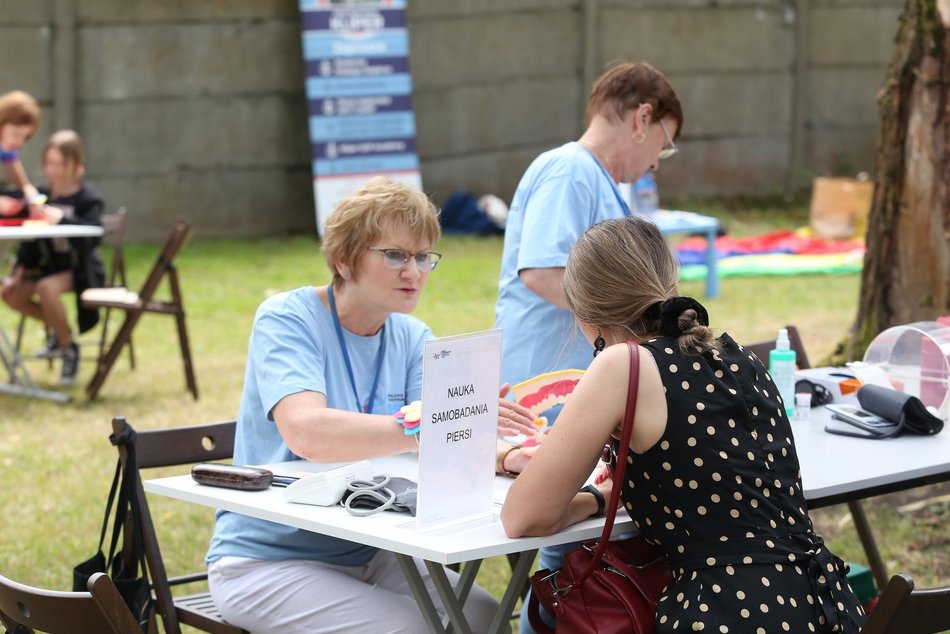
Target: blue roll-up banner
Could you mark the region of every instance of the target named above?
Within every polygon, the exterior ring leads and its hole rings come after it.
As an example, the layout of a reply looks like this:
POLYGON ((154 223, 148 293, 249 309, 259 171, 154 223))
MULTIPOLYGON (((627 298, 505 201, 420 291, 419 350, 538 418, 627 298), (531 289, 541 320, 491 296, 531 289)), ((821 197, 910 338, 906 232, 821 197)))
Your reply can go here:
POLYGON ((321 235, 325 221, 336 203, 372 177, 380 175, 421 189, 421 177, 415 141, 415 121, 412 105, 412 84, 408 66, 408 34, 405 18, 406 0, 300 0, 303 54, 306 73, 306 88, 317 231, 321 235))

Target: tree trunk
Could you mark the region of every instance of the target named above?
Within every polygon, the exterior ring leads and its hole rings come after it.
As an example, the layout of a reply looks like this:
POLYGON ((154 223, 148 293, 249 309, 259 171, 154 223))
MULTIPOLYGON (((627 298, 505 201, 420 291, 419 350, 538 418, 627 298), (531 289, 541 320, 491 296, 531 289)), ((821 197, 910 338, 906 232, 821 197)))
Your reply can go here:
POLYGON ((860 358, 870 341, 882 330, 895 325, 928 320, 950 314, 950 0, 907 0, 896 37, 894 54, 878 99, 881 122, 877 148, 875 186, 869 220, 857 318, 850 334, 846 354, 849 359, 860 358))

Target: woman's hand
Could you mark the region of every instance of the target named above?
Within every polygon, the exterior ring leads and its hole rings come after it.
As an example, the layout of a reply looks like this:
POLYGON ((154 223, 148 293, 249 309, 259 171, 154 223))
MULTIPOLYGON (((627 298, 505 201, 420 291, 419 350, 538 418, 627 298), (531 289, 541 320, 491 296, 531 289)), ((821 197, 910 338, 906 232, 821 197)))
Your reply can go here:
POLYGON ((24 203, 23 199, 19 199, 8 196, 0 196, 0 215, 5 216, 11 216, 19 212, 23 209, 24 203))
POLYGON ((597 478, 595 481, 595 485, 608 502, 608 504, 612 492, 613 484, 613 479, 608 472, 606 479, 597 478))
POLYGON ((500 440, 501 444, 506 446, 498 448, 498 454, 496 472, 516 476, 525 470, 527 465, 538 449, 538 445, 527 447, 515 445, 508 446, 500 440))
POLYGON ((64 216, 62 209, 58 207, 50 205, 42 205, 40 215, 39 213, 39 218, 44 219, 50 224, 59 224, 64 216))
POLYGON ((506 383, 501 388, 499 394, 498 429, 498 436, 509 436, 521 434, 532 437, 538 430, 534 423, 535 416, 529 409, 515 402, 504 398, 511 386, 506 383))
POLYGON ((13 294, 17 292, 20 286, 23 282, 24 270, 23 266, 18 264, 14 268, 11 274, 3 278, 2 283, 0 283, 0 297, 5 301, 9 301, 13 294))

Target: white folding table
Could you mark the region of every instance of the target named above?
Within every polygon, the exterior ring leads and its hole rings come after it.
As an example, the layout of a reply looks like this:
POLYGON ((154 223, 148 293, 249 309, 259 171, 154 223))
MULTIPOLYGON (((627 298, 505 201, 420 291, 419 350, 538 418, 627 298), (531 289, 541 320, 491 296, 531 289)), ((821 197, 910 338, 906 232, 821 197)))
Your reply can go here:
MULTIPOLYGON (((9 383, 0 383, 0 393, 6 393, 61 402, 67 402, 70 398, 69 394, 39 388, 26 367, 21 357, 0 323, 0 357, 9 375, 9 383)), ((104 229, 100 226, 64 224, 48 225, 37 224, 25 226, 0 226, 0 261, 4 261, 11 243, 44 238, 65 238, 98 237, 104 235, 104 229)))
MULTIPOLYGON (((490 632, 503 632, 539 547, 574 542, 598 537, 603 527, 603 518, 589 519, 550 537, 510 539, 505 536, 496 511, 491 520, 481 524, 461 525, 435 532, 420 531, 411 517, 388 511, 368 518, 351 516, 341 507, 317 507, 283 502, 282 489, 274 488, 256 493, 198 485, 187 475, 145 481, 144 488, 148 492, 239 513, 381 548, 395 553, 432 632, 445 632, 411 557, 424 559, 456 632, 471 632, 461 609, 483 557, 520 553, 490 632), (453 590, 441 565, 467 562, 457 586, 453 590)), ((829 419, 823 410, 815 409, 809 421, 793 421, 792 426, 801 465, 804 493, 813 508, 950 479, 950 431, 930 437, 906 436, 885 441, 849 438, 826 433, 823 428, 829 419)), ((416 479, 416 460, 412 454, 372 460, 376 472, 416 479)), ((613 534, 633 530, 632 522, 621 512, 613 534)), ((496 498, 502 498, 510 479, 496 478, 496 498)))
MULTIPOLYGON (((387 550, 396 555, 421 610, 433 632, 445 631, 412 557, 424 559, 456 633, 468 633, 472 631, 461 610, 482 560, 487 557, 520 553, 509 584, 492 623, 491 632, 504 632, 538 548, 599 537, 603 529, 604 518, 589 519, 550 537, 512 539, 506 538, 498 516, 501 506, 496 506, 490 518, 432 531, 417 529, 415 519, 407 514, 384 512, 368 517, 350 516, 342 506, 322 507, 283 502, 281 488, 250 492, 199 485, 187 475, 145 481, 143 485, 147 492, 223 509, 387 550), (465 563, 458 585, 454 589, 445 574, 444 564, 465 563)), ((406 477, 416 480, 417 462, 415 453, 371 460, 375 473, 406 477)), ((621 513, 614 528, 615 534, 633 529, 632 521, 621 513)), ((507 478, 497 477, 495 499, 501 499, 512 481, 507 478)))

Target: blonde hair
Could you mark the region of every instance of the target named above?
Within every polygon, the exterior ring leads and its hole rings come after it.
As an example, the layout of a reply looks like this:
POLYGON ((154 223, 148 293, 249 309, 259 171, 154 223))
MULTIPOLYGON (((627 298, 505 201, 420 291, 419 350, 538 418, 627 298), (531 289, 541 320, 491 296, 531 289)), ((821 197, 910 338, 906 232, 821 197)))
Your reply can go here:
POLYGON ((0 95, 0 129, 4 125, 10 123, 16 125, 30 125, 33 130, 29 136, 37 129, 40 123, 41 111, 38 102, 26 92, 17 90, 0 95))
MULTIPOLYGON (((563 279, 563 285, 569 306, 579 321, 597 328, 627 331, 640 341, 659 333, 660 304, 678 295, 678 271, 677 260, 659 229, 652 221, 639 217, 626 217, 604 221, 589 228, 575 244, 570 254, 563 279)), ((699 324, 697 311, 689 307, 676 317, 681 334, 676 339, 683 352, 698 347, 704 350, 718 348, 718 344, 708 326, 699 324)))
POLYGON ((440 236, 437 208, 423 192, 382 177, 376 177, 368 181, 359 189, 338 203, 325 223, 322 247, 323 257, 333 276, 333 285, 340 288, 345 282, 334 264, 341 262, 358 273, 357 264, 361 254, 386 232, 405 229, 420 241, 435 246, 440 236))
POLYGON ((67 169, 75 170, 78 167, 84 165, 84 153, 80 137, 74 130, 64 129, 56 132, 50 136, 44 148, 43 155, 45 157, 47 151, 54 148, 60 151, 63 157, 67 169))
POLYGON ((615 122, 622 120, 627 111, 636 109, 642 104, 650 104, 653 108, 651 122, 657 122, 671 115, 676 122, 676 138, 680 134, 683 123, 683 110, 677 96, 665 76, 653 66, 644 62, 637 63, 622 63, 606 71, 596 80, 589 96, 587 109, 585 115, 585 125, 589 125, 594 116, 599 115, 615 122))

